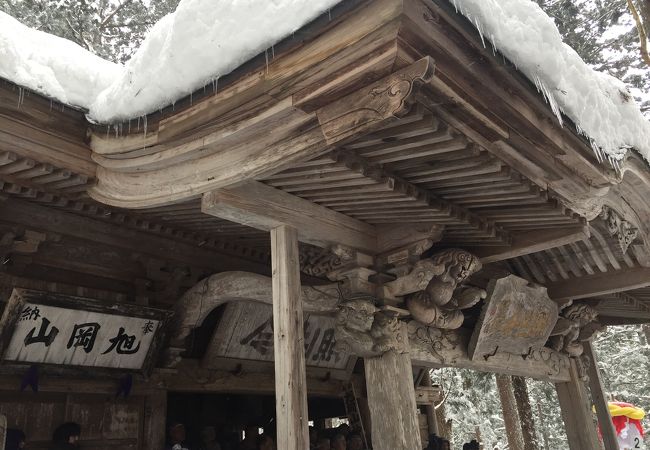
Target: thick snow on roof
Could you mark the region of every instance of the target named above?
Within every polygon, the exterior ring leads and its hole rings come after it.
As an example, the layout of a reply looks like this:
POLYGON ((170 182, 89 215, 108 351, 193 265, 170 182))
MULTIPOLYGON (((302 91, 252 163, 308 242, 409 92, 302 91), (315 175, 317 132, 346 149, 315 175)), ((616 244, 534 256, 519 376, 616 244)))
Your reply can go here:
MULTIPOLYGON (((69 41, 26 28, 5 14, 0 13, 0 76, 66 103, 89 108, 89 118, 101 122, 113 122, 141 116, 168 105, 226 74, 268 48, 339 2, 334 0, 181 0, 177 10, 154 26, 132 59, 123 67, 102 60, 69 41)), ((620 81, 589 68, 571 48, 564 44, 552 20, 532 0, 452 0, 460 12, 470 19, 484 36, 539 87, 560 119, 563 112, 593 141, 596 150, 612 160, 621 160, 628 147, 634 147, 650 161, 650 125, 620 81)))
POLYGON ((182 0, 174 13, 167 16, 154 26, 137 52, 127 63, 124 71, 107 90, 101 93, 91 108, 91 116, 96 120, 104 122, 130 118, 148 113, 167 105, 228 73, 256 55, 264 51, 340 1, 336 0, 182 0))
POLYGON ((597 152, 602 152, 611 160, 619 160, 623 158, 628 147, 634 147, 650 162, 650 122, 645 118, 622 82, 608 75, 595 71, 586 65, 574 50, 563 42, 560 33, 551 18, 545 14, 537 4, 530 0, 453 0, 456 8, 474 24, 484 38, 488 40, 523 72, 543 93, 561 122, 560 112, 565 114, 575 123, 579 130, 591 139, 597 152))
POLYGON ((88 108, 97 95, 109 85, 121 71, 121 67, 105 60, 87 51, 71 41, 26 27, 10 16, 0 11, 0 77, 69 105, 88 108))

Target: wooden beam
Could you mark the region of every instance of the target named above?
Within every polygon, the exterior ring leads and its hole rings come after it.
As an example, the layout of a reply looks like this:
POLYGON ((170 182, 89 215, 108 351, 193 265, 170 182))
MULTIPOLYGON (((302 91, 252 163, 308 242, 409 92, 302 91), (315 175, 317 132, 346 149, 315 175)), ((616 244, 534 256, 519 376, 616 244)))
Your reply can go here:
POLYGON ((586 389, 583 382, 578 375, 578 370, 575 361, 572 359, 570 363, 570 381, 556 384, 556 389, 560 405, 562 415, 566 430, 570 450, 599 450, 600 447, 594 422, 592 418, 591 405, 586 389))
POLYGON ((609 410, 603 387, 600 371, 598 367, 598 363, 591 340, 583 343, 585 356, 591 360, 591 364, 588 365, 589 385, 591 393, 591 397, 595 406, 602 438, 605 450, 619 450, 616 433, 609 410))
POLYGON ((270 230, 282 225, 290 226, 298 230, 298 240, 321 247, 339 244, 375 254, 377 243, 376 228, 363 222, 258 182, 252 181, 237 186, 217 190, 204 194, 202 204, 202 211, 214 216, 262 230, 270 230))
POLYGON ((549 295, 553 300, 558 301, 570 299, 578 299, 591 297, 650 286, 650 268, 632 268, 602 273, 566 280, 560 282, 548 284, 547 289, 549 295))
MULTIPOLYGON (((372 446, 374 450, 417 449, 421 448, 421 442, 415 395, 411 361, 408 353, 399 354, 393 349, 379 357, 367 358, 364 361, 366 380, 366 387, 370 412, 372 436, 372 446)), ((404 340, 406 339, 406 324, 402 324, 401 334, 404 340)))
POLYGON ((276 417, 277 421, 277 447, 288 450, 303 450, 309 447, 306 372, 304 350, 304 336, 298 248, 298 232, 285 224, 271 230, 273 305, 276 417))
POLYGON ((204 248, 157 235, 120 226, 113 223, 88 218, 16 199, 8 199, 0 203, 0 216, 4 222, 20 225, 29 224, 32 229, 47 233, 54 233, 66 236, 72 236, 82 239, 152 256, 164 260, 176 261, 196 267, 200 267, 216 271, 225 270, 229 268, 237 268, 254 270, 261 273, 269 273, 265 265, 229 255, 221 255, 217 252, 209 251, 204 248))
POLYGON ((556 229, 538 230, 515 233, 511 233, 512 244, 508 246, 495 246, 471 248, 467 250, 479 257, 484 264, 508 259, 534 253, 590 238, 589 226, 585 225, 556 229))
POLYGON ((568 381, 570 377, 569 372, 569 360, 567 356, 547 348, 535 351, 524 357, 503 352, 498 352, 492 356, 475 360, 469 359, 467 350, 471 332, 465 329, 439 331, 428 328, 412 320, 409 324, 409 336, 410 356, 414 365, 431 368, 450 367, 462 368, 479 371, 521 376, 541 380, 557 382, 568 381))

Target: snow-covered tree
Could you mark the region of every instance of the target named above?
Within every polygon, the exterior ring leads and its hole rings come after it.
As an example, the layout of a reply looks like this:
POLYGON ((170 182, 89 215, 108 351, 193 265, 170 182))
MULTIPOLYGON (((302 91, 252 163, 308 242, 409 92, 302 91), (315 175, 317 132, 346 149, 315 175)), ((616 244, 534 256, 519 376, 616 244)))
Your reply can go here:
POLYGON ((0 9, 29 26, 73 41, 103 58, 117 62, 123 62, 128 59, 138 46, 149 28, 165 15, 173 11, 180 0, 0 0, 0 9))
POLYGON ((565 42, 569 45, 581 56, 584 61, 598 71, 606 72, 627 83, 644 112, 650 112, 650 69, 641 58, 639 50, 639 36, 635 21, 628 7, 627 0, 535 0, 549 16, 553 18, 565 42))

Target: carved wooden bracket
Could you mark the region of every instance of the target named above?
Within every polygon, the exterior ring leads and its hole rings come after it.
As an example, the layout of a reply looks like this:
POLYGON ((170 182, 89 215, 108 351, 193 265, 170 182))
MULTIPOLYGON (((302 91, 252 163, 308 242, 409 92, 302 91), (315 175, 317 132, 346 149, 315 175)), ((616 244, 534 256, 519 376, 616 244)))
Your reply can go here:
POLYGON ((634 227, 630 222, 624 219, 615 211, 607 206, 604 205, 599 217, 604 220, 605 223, 610 236, 615 237, 618 241, 621 249, 623 253, 626 253, 629 246, 638 236, 638 228, 634 227))
POLYGON ((550 343, 552 348, 576 358, 580 357, 584 352, 583 342, 590 340, 597 332, 602 331, 605 327, 597 321, 598 313, 595 308, 584 303, 572 304, 561 311, 560 316, 551 334, 550 343))
POLYGON ((337 313, 337 321, 335 332, 336 345, 339 352, 365 357, 374 357, 379 356, 391 350, 395 350, 399 353, 407 353, 408 347, 405 338, 399 331, 400 327, 400 322, 396 316, 392 316, 385 312, 379 310, 370 299, 356 299, 341 304, 337 313))
POLYGON ((317 116, 328 145, 332 145, 348 138, 369 132, 373 127, 387 119, 402 116, 408 112, 412 104, 413 94, 419 85, 428 81, 433 77, 434 65, 432 58, 425 57, 405 68, 367 87, 345 97, 318 110, 317 116))
POLYGON ((370 267, 373 263, 373 258, 346 246, 338 245, 327 248, 322 248, 302 243, 299 249, 299 261, 301 272, 311 276, 322 277, 326 277, 332 280, 336 280, 340 279, 339 274, 353 268, 362 267, 370 267))
POLYGON ((408 323, 409 346, 409 352, 413 362, 428 367, 442 367, 447 366, 529 377, 548 380, 556 382, 570 380, 569 369, 570 361, 567 355, 547 347, 532 349, 525 355, 517 355, 497 350, 487 358, 471 359, 468 354, 470 331, 466 329, 446 330, 426 326, 416 321, 412 321, 408 323))
POLYGON ((418 262, 410 273, 384 285, 383 295, 388 298, 413 294, 406 297, 406 305, 413 318, 426 325, 430 325, 438 328, 453 329, 459 328, 464 320, 464 316, 461 310, 472 306, 485 297, 486 293, 483 289, 462 286, 468 277, 481 269, 482 265, 477 257, 463 250, 457 249, 447 249, 436 254, 429 259, 418 262))

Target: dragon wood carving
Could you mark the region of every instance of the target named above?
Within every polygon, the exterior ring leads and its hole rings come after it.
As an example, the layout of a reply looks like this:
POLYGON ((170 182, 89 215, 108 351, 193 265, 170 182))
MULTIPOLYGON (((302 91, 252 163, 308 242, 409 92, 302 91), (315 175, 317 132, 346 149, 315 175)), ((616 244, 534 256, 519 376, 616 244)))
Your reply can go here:
POLYGON ((337 351, 362 357, 372 357, 379 356, 391 350, 401 353, 406 353, 406 341, 399 331, 400 323, 397 317, 392 317, 378 309, 371 300, 361 299, 356 299, 340 304, 337 316, 337 323, 335 329, 335 336, 337 351))
POLYGON ((432 256, 429 265, 433 275, 424 289, 406 297, 406 305, 413 318, 419 322, 436 328, 449 329, 457 329, 462 325, 464 318, 462 310, 471 307, 487 295, 484 289, 462 286, 469 276, 481 269, 482 265, 477 257, 463 250, 457 249, 446 249, 432 256))
POLYGON ((589 341, 596 333, 605 329, 605 327, 597 321, 598 312, 592 307, 583 303, 569 305, 563 310, 549 339, 550 347, 559 352, 564 353, 573 358, 577 364, 578 374, 581 380, 585 382, 589 381, 588 370, 589 366, 593 363, 588 356, 584 354, 584 342, 589 341))
POLYGON ((616 238, 623 253, 625 254, 629 246, 638 237, 638 228, 634 227, 630 222, 624 219, 616 212, 607 206, 603 206, 600 217, 605 223, 610 236, 616 238))

